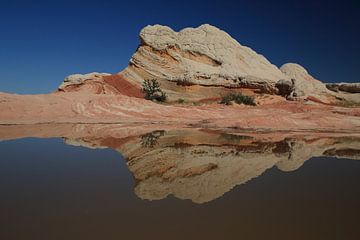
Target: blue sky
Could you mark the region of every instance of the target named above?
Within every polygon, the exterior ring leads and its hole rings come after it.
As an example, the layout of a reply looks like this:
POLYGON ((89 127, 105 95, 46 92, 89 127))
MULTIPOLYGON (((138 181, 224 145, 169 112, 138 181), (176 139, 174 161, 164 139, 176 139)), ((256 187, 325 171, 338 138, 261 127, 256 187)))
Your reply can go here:
POLYGON ((359 82, 360 57, 360 16, 360 4, 355 1, 341 1, 334 3, 327 1, 240 1, 160 1, 156 0, 148 1, 91 1, 35 1, 0 0, 0 91, 16 93, 44 93, 54 91, 65 76, 75 73, 85 73, 94 71, 114 73, 120 71, 127 66, 129 60, 139 43, 138 34, 143 27, 149 24, 158 24, 167 25, 176 30, 191 26, 196 27, 204 23, 212 24, 226 31, 242 44, 250 47, 267 57, 271 62, 279 66, 287 62, 296 62, 302 65, 313 75, 322 81, 331 82, 359 82))

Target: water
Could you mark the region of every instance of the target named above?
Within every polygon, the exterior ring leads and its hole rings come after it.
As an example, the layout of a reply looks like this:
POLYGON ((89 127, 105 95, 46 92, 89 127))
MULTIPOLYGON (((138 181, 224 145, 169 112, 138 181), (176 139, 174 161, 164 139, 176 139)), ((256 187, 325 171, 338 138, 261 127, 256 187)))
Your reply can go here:
POLYGON ((360 239, 360 229, 357 222, 360 211, 360 138, 354 136, 334 134, 309 135, 284 133, 274 134, 231 133, 198 129, 174 129, 154 130, 150 127, 134 128, 128 126, 50 125, 46 126, 4 126, 0 128, 0 137, 5 140, 0 143, 0 239, 218 239, 360 239))

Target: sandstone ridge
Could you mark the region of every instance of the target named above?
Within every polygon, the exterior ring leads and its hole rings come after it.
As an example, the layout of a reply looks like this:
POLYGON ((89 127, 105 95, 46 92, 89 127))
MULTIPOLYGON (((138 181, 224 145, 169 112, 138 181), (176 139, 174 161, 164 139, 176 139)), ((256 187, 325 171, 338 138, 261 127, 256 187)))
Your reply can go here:
POLYGON ((186 28, 177 32, 166 26, 158 25, 150 25, 143 28, 139 33, 140 43, 136 51, 130 59, 128 67, 118 74, 92 73, 83 75, 77 74, 67 77, 59 87, 59 91, 81 91, 99 94, 122 94, 135 97, 142 97, 141 88, 142 82, 147 79, 157 79, 161 84, 163 89, 168 95, 170 100, 185 99, 196 101, 206 99, 215 99, 231 91, 238 91, 247 93, 256 97, 259 93, 263 94, 280 95, 289 100, 309 100, 321 103, 331 104, 342 101, 360 102, 360 98, 358 94, 350 96, 344 92, 358 93, 358 85, 326 85, 309 74, 305 68, 295 63, 284 64, 280 69, 265 58, 250 48, 242 45, 224 31, 208 24, 204 24, 196 28, 186 28))
MULTIPOLYGON (((180 82, 188 82, 192 84, 207 86, 211 86, 234 87, 234 88, 245 87, 259 89, 264 92, 276 93, 275 82, 286 77, 276 66, 272 64, 263 56, 257 53, 250 48, 242 45, 225 32, 211 25, 205 24, 195 28, 186 28, 178 32, 173 31, 171 28, 159 25, 148 26, 141 30, 140 35, 141 42, 139 47, 132 57, 128 68, 124 71, 124 75, 131 80, 140 84, 144 79, 153 78, 179 83, 180 82)), ((177 91, 169 84, 165 84, 170 93, 177 91)))

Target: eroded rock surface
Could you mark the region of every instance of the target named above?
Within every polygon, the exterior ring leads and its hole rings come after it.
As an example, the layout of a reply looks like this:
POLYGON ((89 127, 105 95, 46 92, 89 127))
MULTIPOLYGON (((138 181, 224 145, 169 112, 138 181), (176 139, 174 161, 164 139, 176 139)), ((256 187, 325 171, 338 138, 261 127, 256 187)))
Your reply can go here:
POLYGON ((114 95, 119 94, 133 97, 137 97, 142 98, 143 94, 139 86, 133 84, 126 79, 120 74, 94 73, 87 74, 77 74, 71 75, 65 78, 62 84, 59 86, 58 91, 63 92, 79 92, 85 94, 101 94, 114 95))
POLYGON ((348 101, 360 103, 360 94, 349 96, 330 90, 358 93, 360 88, 357 84, 350 84, 328 85, 328 89, 323 83, 312 76, 300 65, 293 63, 284 64, 280 69, 269 61, 262 55, 257 53, 250 48, 242 45, 225 32, 211 25, 205 24, 195 28, 186 28, 177 32, 168 27, 159 25, 147 26, 140 31, 140 44, 130 60, 128 67, 120 73, 112 75, 103 73, 75 74, 66 78, 59 88, 60 91, 71 92, 81 92, 99 94, 122 94, 135 97, 143 97, 141 86, 144 80, 155 79, 161 83, 161 87, 168 95, 170 101, 175 101, 179 99, 188 99, 192 101, 215 100, 231 91, 237 91, 244 92, 244 89, 253 89, 244 93, 257 97, 259 93, 264 94, 278 94, 289 100, 310 100, 318 103, 335 104, 339 101, 348 101))
POLYGON ((140 34, 141 43, 135 54, 131 58, 129 67, 124 71, 124 75, 131 80, 140 83, 145 79, 150 78, 162 79, 173 82, 182 81, 186 81, 196 84, 210 86, 245 87, 258 88, 266 92, 276 92, 274 85, 280 79, 285 78, 284 74, 274 65, 269 62, 265 57, 257 53, 248 47, 241 45, 227 33, 211 25, 206 24, 195 28, 186 28, 177 33, 170 28, 162 25, 147 26, 143 29, 140 34))
MULTIPOLYGON (((141 84, 144 79, 156 79, 162 83, 165 90, 173 98, 189 97, 186 92, 196 93, 198 89, 190 87, 182 88, 178 85, 194 85, 223 87, 236 89, 247 88, 254 89, 259 93, 278 94, 285 96, 279 91, 279 86, 284 83, 291 83, 291 92, 284 97, 290 100, 312 100, 316 102, 329 104, 336 102, 336 94, 328 90, 324 84, 310 75, 302 66, 292 63, 284 64, 280 69, 271 63, 263 56, 257 53, 250 48, 242 45, 225 32, 213 26, 207 24, 194 28, 186 28, 177 32, 166 26, 157 25, 144 27, 140 34, 141 43, 132 57, 128 68, 121 73, 134 84, 141 84)), ((213 90, 212 94, 208 92, 201 97, 208 98, 219 96, 219 91, 213 90)))
POLYGON ((360 83, 327 83, 326 86, 329 90, 336 92, 343 91, 341 92, 352 93, 360 93, 360 83))
MULTIPOLYGON (((227 33, 211 25, 206 24, 196 28, 186 28, 177 33, 167 27, 158 25, 145 27, 139 34, 143 44, 141 47, 147 47, 153 50, 165 52, 181 65, 176 68, 183 68, 184 73, 177 76, 172 74, 168 75, 173 81, 177 78, 188 78, 187 80, 205 84, 210 84, 219 82, 223 85, 225 80, 235 80, 245 76, 251 76, 275 81, 282 77, 281 72, 264 57, 251 49, 241 45, 227 33)), ((135 54, 131 61, 136 62, 139 55, 135 54)), ((166 75, 166 69, 157 69, 166 75)))
POLYGON ((59 89, 65 89, 67 86, 81 84, 85 82, 86 81, 95 80, 93 81, 100 80, 101 80, 103 76, 107 76, 112 74, 104 73, 92 72, 94 73, 80 74, 73 74, 66 77, 63 82, 59 87, 59 89))
POLYGON ((294 100, 298 98, 298 99, 310 97, 314 97, 322 101, 327 103, 331 102, 334 98, 331 98, 333 94, 326 88, 325 84, 315 78, 309 74, 305 68, 298 64, 292 63, 288 63, 283 65, 280 69, 286 76, 292 80, 292 85, 293 91, 291 94, 290 98, 294 100))

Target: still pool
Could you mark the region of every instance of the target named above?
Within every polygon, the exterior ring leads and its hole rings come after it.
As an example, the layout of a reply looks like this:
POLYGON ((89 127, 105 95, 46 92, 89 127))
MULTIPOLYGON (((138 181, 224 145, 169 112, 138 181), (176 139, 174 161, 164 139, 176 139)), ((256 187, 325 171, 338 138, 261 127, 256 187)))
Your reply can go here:
POLYGON ((31 137, 4 138, 0 143, 0 240, 24 239, 49 240, 56 239, 293 239, 360 239, 358 220, 360 213, 360 142, 358 138, 340 137, 336 138, 324 137, 287 137, 266 142, 264 137, 259 138, 251 134, 244 135, 187 129, 183 130, 157 130, 137 135, 125 136, 111 135, 103 136, 87 132, 84 136, 31 137))

